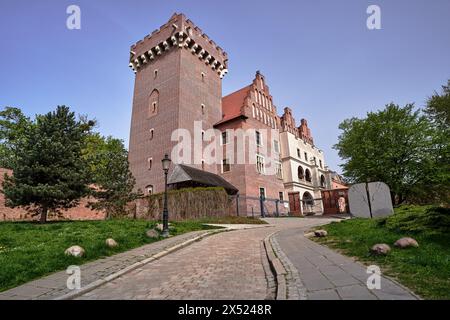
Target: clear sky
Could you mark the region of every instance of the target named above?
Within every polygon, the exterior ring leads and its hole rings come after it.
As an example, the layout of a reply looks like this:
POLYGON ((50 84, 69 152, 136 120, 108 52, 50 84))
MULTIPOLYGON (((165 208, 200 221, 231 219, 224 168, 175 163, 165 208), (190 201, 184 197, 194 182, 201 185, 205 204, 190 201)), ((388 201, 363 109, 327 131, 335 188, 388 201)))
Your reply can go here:
POLYGON ((450 0, 321 0, 235 1, 193 0, 189 1, 161 0, 89 0, 85 1, 45 0, 36 1, 0 0, 0 107, 15 106, 22 108, 27 115, 46 112, 62 104, 69 105, 74 111, 97 118, 102 134, 123 138, 128 146, 134 75, 128 67, 129 46, 166 22, 174 12, 183 12, 229 54, 229 72, 223 80, 223 96, 250 83, 258 69, 265 75, 280 116, 285 105, 291 107, 298 124, 301 118, 307 118, 317 146, 324 150, 327 162, 332 169, 339 170, 340 159, 332 146, 336 143, 339 132, 338 125, 343 119, 354 116, 361 117, 371 110, 377 110, 392 101, 399 104, 415 102, 418 107, 423 106, 427 98, 450 78, 450 0), (66 8, 73 3, 81 8, 81 30, 69 30, 66 26, 67 17, 66 8), (373 3, 381 7, 381 30, 367 30, 367 7, 373 3))

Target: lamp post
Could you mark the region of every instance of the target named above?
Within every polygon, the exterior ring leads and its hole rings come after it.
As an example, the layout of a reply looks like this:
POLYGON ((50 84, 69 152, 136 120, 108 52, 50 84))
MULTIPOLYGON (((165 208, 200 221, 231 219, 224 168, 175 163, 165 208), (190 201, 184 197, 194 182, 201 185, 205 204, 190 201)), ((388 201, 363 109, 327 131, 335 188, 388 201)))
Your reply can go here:
POLYGON ((163 219, 163 224, 162 237, 168 237, 169 235, 168 218, 168 214, 167 201, 168 203, 167 196, 167 178, 171 160, 168 155, 169 154, 165 154, 164 158, 162 160, 162 166, 165 176, 165 189, 164 198, 163 219))

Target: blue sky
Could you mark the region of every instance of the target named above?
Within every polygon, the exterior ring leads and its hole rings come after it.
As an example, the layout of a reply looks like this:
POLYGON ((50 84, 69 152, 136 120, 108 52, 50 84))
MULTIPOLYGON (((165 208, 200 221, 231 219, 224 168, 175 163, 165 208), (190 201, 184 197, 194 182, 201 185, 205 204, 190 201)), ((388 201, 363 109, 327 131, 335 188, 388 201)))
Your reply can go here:
POLYGON ((427 98, 450 78, 450 0, 380 0, 252 1, 216 1, 132 0, 122 1, 92 0, 85 1, 45 0, 36 1, 0 0, 0 106, 19 106, 28 115, 47 112, 60 104, 70 105, 74 111, 97 118, 102 134, 123 138, 128 146, 134 75, 128 67, 129 47, 167 21, 174 12, 183 12, 229 54, 229 72, 223 82, 223 96, 249 84, 257 69, 264 73, 280 115, 285 106, 291 107, 298 123, 301 118, 307 118, 317 146, 324 150, 327 161, 331 168, 339 170, 340 159, 332 147, 337 141, 339 122, 353 116, 361 117, 371 110, 377 110, 392 101, 399 104, 415 102, 418 107, 423 106, 427 98), (71 3, 81 7, 81 30, 67 30, 66 25, 66 9, 71 3), (366 26, 367 8, 371 3, 381 7, 381 30, 368 30, 366 26))

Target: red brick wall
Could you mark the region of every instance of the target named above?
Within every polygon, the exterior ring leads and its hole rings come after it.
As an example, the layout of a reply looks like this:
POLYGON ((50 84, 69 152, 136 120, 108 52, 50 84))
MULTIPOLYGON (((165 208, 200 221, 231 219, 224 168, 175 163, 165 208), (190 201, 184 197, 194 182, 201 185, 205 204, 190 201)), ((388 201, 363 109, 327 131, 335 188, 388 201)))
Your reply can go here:
MULTIPOLYGON (((61 218, 51 214, 49 216, 49 220, 57 220, 61 219, 76 220, 100 220, 105 218, 105 213, 102 211, 92 210, 85 207, 89 200, 88 198, 84 198, 77 207, 72 208, 68 210, 63 211, 61 218)), ((6 207, 4 194, 0 192, 0 221, 13 221, 30 220, 37 219, 37 217, 32 217, 25 209, 19 208, 13 208, 6 207)), ((4 174, 11 174, 11 170, 0 168, 0 188, 1 190, 1 185, 4 179, 4 174)))
MULTIPOLYGON (((212 127, 221 117, 221 80, 217 72, 191 52, 189 48, 181 48, 174 46, 139 68, 136 74, 130 135, 129 153, 130 167, 136 179, 136 187, 145 192, 145 186, 152 185, 154 193, 162 192, 164 188, 164 177, 161 164, 161 160, 165 153, 171 154, 172 148, 177 144, 171 141, 172 132, 177 129, 182 128, 189 130, 193 141, 193 135, 194 121, 202 121, 204 130, 212 127), (146 116, 150 94, 156 88, 159 92, 159 104, 157 114, 150 118, 146 116), (148 158, 153 158, 152 167, 149 171, 148 158), (154 129, 153 139, 150 140, 150 128, 154 129), (205 105, 205 113, 202 114, 201 104, 205 105), (158 73, 156 78, 154 72, 157 68, 158 73), (202 72, 204 76, 202 81, 202 72)), ((181 30, 186 31, 194 42, 200 45, 224 65, 226 60, 226 54, 199 29, 182 15, 174 15, 170 21, 131 48, 139 56, 148 51, 154 46, 170 37, 181 30)), ((206 170, 216 173, 216 166, 206 166, 206 170)), ((201 158, 199 164, 195 166, 200 168, 201 158)), ((173 162, 171 169, 175 168, 173 162)))

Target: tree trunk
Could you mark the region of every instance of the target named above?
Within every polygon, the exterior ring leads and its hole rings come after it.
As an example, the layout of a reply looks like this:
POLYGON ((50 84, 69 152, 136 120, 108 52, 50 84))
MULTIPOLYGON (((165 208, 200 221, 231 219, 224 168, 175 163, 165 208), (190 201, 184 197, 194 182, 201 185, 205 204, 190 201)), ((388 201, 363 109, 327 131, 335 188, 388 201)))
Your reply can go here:
POLYGON ((43 206, 41 211, 40 222, 41 224, 45 224, 47 221, 47 216, 48 210, 47 206, 43 206))

